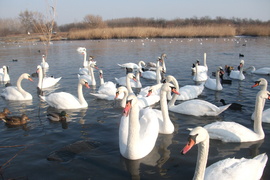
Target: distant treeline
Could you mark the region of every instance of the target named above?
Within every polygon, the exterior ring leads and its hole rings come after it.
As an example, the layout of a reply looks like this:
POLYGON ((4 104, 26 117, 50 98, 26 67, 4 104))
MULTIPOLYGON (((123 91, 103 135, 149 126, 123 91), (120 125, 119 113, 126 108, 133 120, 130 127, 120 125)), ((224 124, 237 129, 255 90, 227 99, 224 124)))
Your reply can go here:
POLYGON ((101 16, 95 15, 86 15, 82 21, 62 25, 58 26, 56 22, 40 13, 26 10, 26 11, 20 13, 17 19, 0 19, 0 37, 16 34, 26 34, 50 32, 58 33, 65 32, 68 34, 68 39, 90 39, 119 38, 139 38, 147 36, 148 37, 192 37, 213 36, 218 37, 240 35, 265 36, 270 36, 270 21, 264 21, 249 19, 234 18, 228 19, 221 17, 216 17, 214 20, 207 16, 200 18, 195 17, 183 19, 179 18, 171 20, 162 19, 146 18, 135 17, 129 18, 123 18, 107 20, 104 21, 101 16), (52 28, 52 32, 48 30, 52 28))

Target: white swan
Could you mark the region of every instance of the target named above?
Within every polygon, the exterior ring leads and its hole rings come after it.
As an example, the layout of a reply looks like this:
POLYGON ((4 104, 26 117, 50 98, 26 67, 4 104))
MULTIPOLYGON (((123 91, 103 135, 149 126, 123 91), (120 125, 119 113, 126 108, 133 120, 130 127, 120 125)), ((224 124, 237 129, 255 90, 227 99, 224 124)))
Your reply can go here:
POLYGON ((3 66, 0 70, 0 82, 9 82, 10 81, 10 77, 8 71, 9 73, 8 68, 7 66, 3 66))
POLYGON ((17 86, 9 86, 4 89, 3 90, 1 94, 6 100, 31 100, 33 99, 32 95, 24 90, 21 85, 21 81, 24 79, 26 79, 32 81, 33 81, 30 75, 26 73, 24 73, 18 78, 17 82, 17 86))
POLYGON ((118 78, 115 78, 115 79, 118 85, 119 84, 121 86, 129 86, 130 84, 130 88, 132 87, 136 88, 138 87, 142 87, 141 82, 136 82, 138 81, 137 78, 140 80, 140 72, 138 72, 137 70, 136 75, 135 77, 133 73, 131 73, 132 75, 133 76, 129 75, 130 73, 127 74, 128 75, 118 78), (128 78, 128 82, 127 80, 128 78))
MULTIPOLYGON (((193 73, 198 72, 196 71, 201 72, 207 72, 208 71, 208 67, 206 61, 206 53, 204 53, 204 65, 198 65, 197 70, 196 67, 193 67, 191 68, 193 73)), ((200 63, 199 62, 198 60, 196 64, 200 63)))
POLYGON ((194 74, 193 79, 194 81, 199 82, 206 81, 208 77, 207 72, 208 74, 208 69, 207 67, 207 71, 202 71, 198 70, 198 66, 199 67, 197 63, 196 62, 195 68, 196 70, 194 74))
POLYGON ((89 83, 87 84, 91 85, 95 86, 96 84, 96 82, 94 74, 94 69, 92 68, 98 69, 98 68, 95 63, 91 63, 88 67, 89 72, 89 76, 88 74, 84 74, 82 75, 78 74, 78 78, 80 79, 84 79, 89 83))
POLYGON ((208 157, 209 147, 209 134, 204 128, 200 127, 196 127, 190 132, 187 145, 183 149, 180 153, 185 154, 196 144, 198 144, 198 151, 196 167, 193 179, 196 180, 237 180, 243 179, 244 180, 259 180, 263 173, 265 167, 269 157, 265 153, 258 155, 252 159, 240 158, 242 159, 229 158, 219 161, 213 164, 206 168, 207 161, 208 157))
POLYGON ((118 66, 120 66, 122 68, 130 68, 134 70, 136 70, 142 68, 144 65, 145 67, 145 62, 143 61, 139 61, 139 63, 138 64, 129 62, 130 63, 118 64, 118 66))
POLYGON ((123 108, 124 108, 126 104, 126 100, 129 93, 128 92, 127 88, 124 86, 120 86, 119 88, 118 86, 114 99, 121 99, 120 107, 121 106, 123 108))
POLYGON ((99 93, 91 93, 89 94, 93 95, 99 99, 114 100, 117 89, 116 88, 116 84, 114 84, 114 83, 110 81, 104 82, 103 73, 103 71, 101 70, 99 70, 100 84, 101 84, 97 92, 99 93))
POLYGON ((119 146, 121 155, 126 158, 131 160, 135 160, 140 159, 146 156, 151 152, 155 145, 158 135, 159 124, 155 116, 153 113, 151 108, 147 108, 140 111, 138 105, 138 101, 135 95, 132 94, 128 96, 126 105, 124 109, 124 114, 121 119, 119 130, 119 146), (139 117, 139 111, 143 115, 139 117))
POLYGON ((177 92, 175 86, 167 82, 162 85, 160 93, 160 101, 161 111, 156 109, 153 109, 156 114, 157 117, 159 122, 159 133, 164 134, 172 134, 174 131, 174 126, 170 119, 169 114, 167 103, 167 93, 171 93, 172 92, 179 95, 179 92, 177 92))
POLYGON ((270 67, 265 67, 257 69, 253 66, 248 67, 250 68, 245 69, 245 71, 251 70, 249 71, 254 74, 265 75, 270 75, 270 67))
MULTIPOLYGON (((176 100, 188 100, 198 98, 199 95, 203 92, 204 88, 204 83, 202 83, 199 85, 186 85, 180 88, 178 83, 174 76, 169 75, 165 78, 166 80, 166 82, 172 82, 178 91, 179 91, 180 95, 176 96, 175 94, 176 97, 174 101, 171 101, 171 104, 174 104, 176 100)), ((171 100, 170 93, 168 97, 168 99, 171 100)))
POLYGON ((206 88, 217 91, 221 91, 223 88, 221 84, 220 77, 220 67, 218 67, 218 69, 216 71, 216 77, 217 78, 213 79, 209 77, 207 79, 204 85, 205 85, 206 88))
POLYGON ((83 75, 83 74, 87 75, 89 74, 89 70, 88 67, 92 64, 96 65, 96 61, 93 61, 93 57, 91 56, 89 57, 89 61, 86 59, 87 55, 86 48, 84 47, 79 47, 78 49, 77 47, 77 52, 81 53, 81 55, 82 53, 84 57, 83 60, 83 68, 79 68, 79 74, 83 75))
POLYGON ((245 79, 245 77, 243 73, 244 61, 245 60, 241 60, 240 63, 239 68, 240 66, 240 70, 232 70, 230 73, 230 78, 234 79, 243 80, 245 79))
POLYGON ((59 82, 62 77, 57 78, 51 77, 43 77, 43 70, 42 70, 43 68, 39 65, 38 64, 36 72, 38 73, 38 83, 37 87, 40 89, 48 88, 49 87, 53 86, 57 83, 59 82))
POLYGON ((254 131, 240 124, 233 122, 215 122, 204 126, 207 130, 210 135, 211 140, 212 139, 216 139, 220 140, 224 142, 252 142, 264 139, 265 135, 262 126, 262 113, 265 99, 270 99, 270 94, 268 91, 262 90, 257 93, 255 106, 254 127, 254 131))
POLYGON ((42 68, 47 69, 49 68, 49 64, 45 61, 45 55, 42 55, 42 61, 40 65, 42 68))
MULTIPOLYGON (((259 78, 252 87, 261 86, 261 90, 267 90, 268 83, 266 79, 264 78, 259 78)), ((262 114, 262 122, 269 123, 270 123, 270 108, 269 108, 265 110, 264 110, 262 114)), ((251 119, 254 120, 254 118, 255 112, 253 112, 251 116, 251 119)))
POLYGON ((85 99, 83 95, 82 88, 83 85, 87 87, 88 88, 90 88, 87 81, 83 79, 79 79, 78 88, 78 98, 73 95, 69 93, 63 92, 51 93, 50 95, 46 96, 40 96, 41 98, 42 99, 48 103, 51 107, 54 107, 58 109, 77 109, 84 108, 88 107, 88 104, 85 99))
POLYGON ((166 68, 165 61, 164 59, 166 58, 166 54, 162 54, 161 57, 159 57, 156 63, 156 71, 152 71, 152 70, 142 72, 142 77, 146 79, 158 80, 157 81, 157 83, 160 83, 159 79, 161 79, 161 69, 162 69, 162 72, 166 72, 166 68), (160 63, 162 63, 162 66, 160 66, 160 63), (162 68, 158 68, 161 67, 162 67, 162 68))

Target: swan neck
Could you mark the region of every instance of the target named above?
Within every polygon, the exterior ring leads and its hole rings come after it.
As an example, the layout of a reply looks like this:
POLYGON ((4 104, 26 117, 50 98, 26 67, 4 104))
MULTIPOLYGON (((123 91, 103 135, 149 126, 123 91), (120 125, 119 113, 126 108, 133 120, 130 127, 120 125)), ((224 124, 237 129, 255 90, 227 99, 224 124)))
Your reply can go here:
MULTIPOLYGON (((169 116, 168 110, 167 99, 167 92, 163 90, 163 91, 160 92, 160 103, 161 107, 162 115, 164 122, 164 124, 166 124, 167 121, 168 123, 170 119, 169 116)), ((167 125, 163 125, 165 126, 167 125)))
POLYGON ((78 86, 78 88, 77 89, 79 102, 81 105, 86 104, 87 104, 87 103, 83 95, 82 89, 82 85, 79 81, 78 86))
POLYGON ((121 102, 121 107, 123 107, 124 108, 126 104, 126 100, 128 95, 128 92, 126 88, 125 88, 124 92, 123 90, 124 96, 121 102))
POLYGON ((18 91, 24 96, 28 93, 24 90, 23 89, 21 86, 21 83, 24 78, 22 74, 18 79, 17 81, 17 85, 16 83, 18 91))
POLYGON ((100 85, 103 85, 104 83, 104 78, 102 77, 100 77, 100 85))
POLYGON ((132 158, 136 156, 136 147, 138 147, 137 143, 139 142, 139 131, 140 127, 139 120, 139 108, 136 102, 131 108, 131 111, 129 115, 129 127, 128 133, 129 131, 127 142, 127 155, 132 158), (132 154, 135 153, 134 155, 132 154))
POLYGON ((96 85, 96 82, 94 74, 93 69, 90 65, 89 67, 88 65, 90 73, 92 80, 92 84, 90 85, 96 85))
POLYGON ((126 86, 129 94, 133 93, 133 91, 131 87, 130 78, 126 77, 126 86))
POLYGON ((206 59, 206 53, 204 53, 204 66, 207 66, 206 59))
POLYGON ((43 73, 42 68, 39 68, 38 77, 38 86, 41 90, 42 87, 43 79, 43 73))
POLYGON ((88 53, 84 52, 84 58, 83 65, 85 69, 88 65, 88 63, 86 59, 87 54, 88 53))
POLYGON ((264 132, 262 126, 262 116, 263 110, 265 103, 265 99, 262 98, 261 95, 264 90, 262 90, 257 94, 256 99, 254 115, 254 132, 259 135, 259 136, 264 137, 264 132))
POLYGON ((194 175, 193 180, 203 180, 204 178, 205 171, 208 157, 209 147, 209 137, 205 140, 198 144, 198 150, 197 161, 194 175))
MULTIPOLYGON (((161 83, 161 71, 159 67, 157 67, 156 72, 156 80, 157 84, 161 83)), ((159 64, 159 63, 158 62, 158 64, 159 64)))
MULTIPOLYGON (((168 105, 169 107, 174 106, 176 101, 178 97, 178 95, 174 93, 172 96, 172 99, 169 101, 168 105)), ((179 92, 179 85, 176 79, 173 77, 171 80, 171 81, 174 85, 176 89, 177 92, 179 92)))

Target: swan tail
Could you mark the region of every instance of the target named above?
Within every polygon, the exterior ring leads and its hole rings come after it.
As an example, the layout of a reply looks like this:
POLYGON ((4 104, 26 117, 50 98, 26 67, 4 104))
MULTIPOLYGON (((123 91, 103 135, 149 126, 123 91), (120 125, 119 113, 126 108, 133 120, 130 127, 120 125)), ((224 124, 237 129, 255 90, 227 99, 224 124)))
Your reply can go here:
POLYGON ((219 114, 228 109, 230 105, 231 107, 231 104, 226 104, 228 105, 221 106, 219 107, 220 111, 217 113, 219 114))
POLYGON ((38 96, 43 100, 46 101, 46 97, 41 95, 38 96))

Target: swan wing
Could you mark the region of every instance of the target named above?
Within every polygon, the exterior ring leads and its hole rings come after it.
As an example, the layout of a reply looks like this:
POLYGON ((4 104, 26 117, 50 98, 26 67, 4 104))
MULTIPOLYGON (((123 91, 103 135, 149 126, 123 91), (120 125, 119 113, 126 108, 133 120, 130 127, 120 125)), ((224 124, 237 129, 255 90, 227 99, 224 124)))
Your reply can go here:
POLYGON ((62 77, 57 78, 51 77, 44 77, 43 80, 42 84, 42 88, 47 88, 53 86, 57 83, 59 82, 62 77))
POLYGON ((233 180, 237 180, 241 179, 250 180, 261 179, 264 169, 268 159, 268 156, 264 153, 257 156, 252 159, 240 158, 242 159, 229 158, 217 162, 213 164, 208 167, 207 168, 205 172, 205 180, 213 179, 226 180, 230 179, 233 180))
POLYGON ((214 122, 203 127, 208 131, 211 139, 215 139, 220 140, 224 142, 248 142, 257 141, 261 139, 255 132, 251 130, 240 124, 233 122, 214 122))
POLYGON ((26 96, 22 96, 24 95, 19 91, 18 90, 16 86, 10 86, 5 88, 4 88, 1 94, 1 96, 5 98, 7 100, 30 100, 32 99, 32 95, 30 93, 26 92, 26 96))
POLYGON ((196 85, 187 85, 180 88, 179 91, 180 95, 178 97, 177 95, 177 100, 188 100, 196 98, 202 93, 204 89, 204 85, 202 84, 198 86, 196 85))

